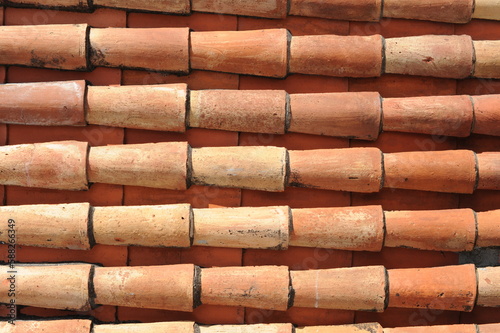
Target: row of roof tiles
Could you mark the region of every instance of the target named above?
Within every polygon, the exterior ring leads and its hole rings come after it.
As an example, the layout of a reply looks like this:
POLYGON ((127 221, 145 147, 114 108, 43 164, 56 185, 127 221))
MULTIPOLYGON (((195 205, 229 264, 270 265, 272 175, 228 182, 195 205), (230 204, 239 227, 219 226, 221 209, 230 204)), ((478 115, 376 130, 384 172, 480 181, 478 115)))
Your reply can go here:
POLYGON ((138 0, 46 0, 3 0, 2 3, 8 6, 54 8, 61 10, 69 10, 88 11, 100 7, 107 7, 138 11, 144 11, 180 14, 189 14, 193 12, 205 12, 279 19, 291 15, 355 21, 377 21, 382 17, 413 19, 459 23, 469 22, 472 18, 498 20, 500 19, 500 4, 495 0, 432 0, 412 0, 408 1, 388 0, 358 0, 354 1, 336 0, 319 1, 311 0, 264 0, 256 2, 251 2, 243 0, 165 0, 150 2, 146 2, 138 0))
POLYGON ((186 73, 191 69, 274 77, 284 77, 290 73, 322 75, 341 77, 377 77, 384 73, 429 76, 448 78, 465 78, 471 76, 481 78, 500 78, 500 63, 497 56, 500 49, 500 41, 472 41, 471 36, 421 36, 384 39, 381 35, 365 36, 339 36, 335 35, 291 36, 286 29, 218 32, 190 32, 188 28, 91 28, 84 24, 80 25, 0 26, 0 64, 72 70, 87 70, 94 66, 129 68, 186 73))
POLYGON ((470 312, 476 305, 482 307, 498 307, 500 303, 500 267, 477 268, 473 265, 463 265, 416 269, 386 269, 382 266, 374 266, 310 270, 290 270, 285 266, 256 266, 203 268, 190 264, 157 266, 119 267, 99 267, 89 264, 32 265, 16 264, 14 268, 8 265, 1 266, 2 283, 0 287, 0 302, 8 304, 13 296, 8 294, 14 292, 15 304, 48 308, 86 311, 98 304, 191 312, 201 304, 228 306, 240 306, 253 308, 284 311, 291 307, 369 311, 383 312, 387 307, 404 308, 420 308, 470 312))
POLYGON ((290 324, 264 324, 242 325, 198 325, 193 322, 180 322, 182 321, 132 324, 93 324, 91 320, 79 319, 70 320, 16 321, 14 326, 6 322, 0 322, 0 329, 5 329, 7 333, 46 332, 73 333, 186 333, 437 333, 496 333, 500 328, 500 324, 490 324, 476 325, 472 324, 454 325, 441 325, 417 327, 383 328, 380 324, 376 323, 355 324, 351 325, 295 327, 290 324))
POLYGON ((382 187, 457 193, 472 193, 477 189, 500 190, 500 153, 490 152, 477 154, 468 150, 407 152, 384 154, 377 148, 326 149, 301 151, 275 147, 253 146, 191 148, 187 142, 174 142, 88 147, 88 142, 63 141, 57 142, 15 145, 0 147, 1 165, 0 184, 71 190, 86 190, 89 183, 101 183, 140 186, 178 190, 184 190, 193 185, 203 185, 261 190, 281 193, 287 186, 369 193, 378 192, 382 187))
POLYGON ((185 84, 126 86, 87 86, 85 81, 53 82, 0 85, 0 122, 12 124, 54 126, 79 126, 91 124, 152 130, 183 132, 190 127, 232 131, 277 134, 288 132, 334 136, 376 141, 381 131, 394 131, 465 137, 473 133, 500 136, 500 95, 468 96, 444 96, 405 98, 383 98, 376 92, 328 93, 318 94, 289 94, 281 90, 212 90, 190 91, 185 84))
MULTIPOLYGON (((356 207, 292 209, 288 206, 194 209, 188 204, 145 206, 126 206, 92 207, 87 203, 70 204, 9 206, 0 207, 0 216, 7 220, 12 219, 16 232, 16 243, 20 245, 85 250, 89 250, 97 244, 129 246, 170 247, 188 248, 192 245, 199 246, 253 249, 269 249, 284 250, 291 246, 377 252, 384 247, 403 247, 439 251, 470 251, 477 247, 487 247, 500 246, 500 210, 476 213, 470 209, 423 211, 383 211, 382 206, 362 206, 356 207)), ((0 242, 9 243, 9 227, 6 223, 0 230, 0 242)))

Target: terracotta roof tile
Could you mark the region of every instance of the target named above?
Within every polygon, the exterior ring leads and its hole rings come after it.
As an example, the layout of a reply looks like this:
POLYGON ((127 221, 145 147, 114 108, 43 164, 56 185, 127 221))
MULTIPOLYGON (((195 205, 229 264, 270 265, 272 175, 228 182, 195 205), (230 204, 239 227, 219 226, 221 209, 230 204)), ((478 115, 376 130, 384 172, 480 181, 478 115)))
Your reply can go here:
POLYGON ((97 7, 108 7, 115 8, 130 9, 142 11, 163 12, 173 13, 178 14, 186 14, 190 13, 191 5, 189 0, 165 0, 150 2, 146 2, 138 0, 93 0, 92 4, 97 7))
POLYGON ((91 29, 88 40, 90 49, 90 63, 94 66, 129 68, 138 68, 156 71, 165 71, 181 73, 186 73, 189 69, 189 29, 185 28, 168 28, 144 29, 138 28, 134 29, 120 28, 105 28, 101 29, 91 29), (148 41, 141 43, 138 41, 148 41))
POLYGON ((478 328, 474 325, 457 325, 441 326, 435 325, 437 326, 419 327, 405 327, 384 329, 384 333, 424 333, 428 332, 445 333, 453 332, 462 333, 471 333, 478 332, 478 328))
POLYGON ((377 333, 383 333, 383 329, 381 325, 377 323, 368 323, 364 324, 335 326, 322 326, 300 327, 296 329, 296 332, 301 333, 340 333, 344 332, 377 333))
POLYGON ((384 41, 380 35, 366 36, 356 36, 315 35, 311 36, 293 36, 290 45, 290 60, 289 69, 290 73, 295 73, 330 76, 341 77, 376 77, 380 76, 382 72, 383 54, 382 50, 384 41))
POLYGON ((474 13, 473 14, 473 18, 487 19, 498 20, 500 13, 497 2, 493 0, 476 0, 474 13))
POLYGON ((386 39, 385 52, 385 73, 427 76, 446 78, 455 78, 462 79, 470 76, 473 72, 473 66, 474 52, 471 37, 465 36, 422 36, 395 38, 386 39))
POLYGON ((461 266, 453 266, 432 268, 416 269, 396 269, 388 271, 389 287, 389 298, 388 307, 421 308, 462 311, 471 311, 476 301, 477 285, 476 272, 473 265, 463 265, 461 266))
POLYGON ((85 0, 41 0, 35 3, 30 3, 30 1, 24 0, 7 0, 6 3, 10 5, 23 7, 24 6, 32 6, 34 5, 38 7, 50 7, 62 9, 77 10, 82 10, 84 11, 89 9, 89 2, 85 0))
POLYGON ((0 26, 0 31, 3 36, 0 43, 2 50, 0 54, 3 59, 2 64, 19 65, 23 66, 47 68, 71 70, 87 70, 89 65, 87 57, 87 36, 89 27, 85 24, 78 25, 56 25, 34 26, 27 25, 19 26, 0 26), (7 63, 4 61, 8 59, 7 63))
MULTIPOLYGON (((468 0, 460 0, 451 2, 447 0, 415 0, 402 2, 397 0, 384 0, 383 9, 383 13, 384 17, 402 18, 409 19, 425 20, 458 23, 466 23, 470 21, 472 17, 474 9, 474 1, 468 0)), ((478 7, 482 7, 480 3, 478 7)))
POLYGON ((117 28, 91 29, 88 35, 86 25, 51 25, 0 27, 4 35, 0 41, 4 47, 2 64, 73 70, 89 70, 89 65, 187 73, 189 68, 214 71, 282 78, 289 73, 314 74, 343 77, 378 77, 383 73, 427 76, 464 79, 472 75, 482 78, 498 77, 498 64, 492 54, 497 48, 497 41, 474 41, 474 47, 470 36, 443 36, 433 35, 385 39, 377 34, 369 37, 325 35, 291 37, 286 29, 274 29, 243 31, 193 32, 189 34, 186 28, 123 29, 117 28), (20 37, 34 41, 22 49, 12 47, 20 37), (156 36, 144 43, 138 43, 146 35, 156 36), (339 44, 348 50, 338 51, 339 44), (252 66, 245 65, 251 58, 252 66), (249 42, 253 48, 245 47, 249 42), (171 38, 175 30, 175 39, 171 38))
POLYGON ((102 27, 126 27, 127 17, 126 12, 114 9, 100 8, 95 10, 91 13, 85 12, 67 12, 59 10, 52 10, 28 8, 21 8, 5 7, 5 25, 32 25, 55 24, 82 24, 86 23, 93 27, 99 28, 102 27))
POLYGON ((442 96, 403 98, 381 98, 377 92, 362 92, 310 94, 289 94, 283 90, 188 90, 186 84, 170 84, 111 86, 87 86, 83 80, 16 84, 7 84, 0 87, 0 96, 6 101, 0 108, 0 120, 5 123, 31 125, 57 126, 62 125, 80 126, 90 124, 162 131, 185 132, 189 127, 221 130, 276 134, 288 132, 344 137, 354 139, 376 140, 381 131, 415 132, 441 136, 452 136, 465 137, 475 133, 500 136, 497 126, 500 116, 496 106, 500 104, 500 95, 464 96, 442 96))
POLYGON ((222 0, 196 0, 192 2, 192 10, 196 12, 208 12, 224 14, 230 14, 246 16, 254 16, 268 18, 283 18, 287 16, 288 12, 288 0, 266 0, 252 3, 244 0, 232 0, 228 1, 222 0))
MULTIPOLYGON (((397 333, 413 333, 436 332, 445 333, 449 332, 466 333, 471 333, 476 332, 485 333, 496 332, 499 324, 467 325, 437 325, 417 327, 383 328, 379 323, 371 323, 347 325, 309 326, 299 327, 295 328, 292 324, 286 323, 278 324, 216 325, 199 325, 192 321, 177 321, 150 323, 96 324, 89 320, 81 319, 71 319, 67 320, 51 320, 43 321, 27 320, 19 321, 17 326, 12 326, 10 332, 33 332, 51 330, 56 330, 63 333, 70 332, 84 333, 93 332, 100 333, 123 332, 130 332, 139 333, 143 332, 190 333, 196 332, 209 333, 243 332, 248 333, 258 332, 267 333, 291 333, 295 332, 306 333, 350 333, 361 332, 380 333, 384 332, 397 333)), ((9 323, 3 321, 1 328, 9 327, 9 323)))
MULTIPOLYGON (((33 44, 19 33, 0 34, 0 83, 42 82, 38 85, 0 86, 0 132, 0 151, 54 145, 53 141, 78 140, 92 148, 79 157, 90 164, 73 163, 60 151, 48 154, 34 162, 9 153, 12 168, 3 170, 5 181, 45 187, 67 186, 58 177, 78 175, 79 184, 91 184, 87 192, 0 185, 0 201, 9 205, 38 205, 0 207, 0 220, 14 217, 17 223, 16 261, 26 263, 42 277, 19 276, 19 302, 17 331, 25 333, 27 327, 72 333, 80 323, 85 331, 152 331, 156 329, 179 332, 362 332, 498 332, 498 308, 498 297, 498 267, 452 266, 466 255, 492 253, 489 264, 496 263, 497 249, 477 249, 499 245, 498 218, 500 197, 497 156, 499 144, 497 101, 499 70, 496 55, 500 7, 497 0, 410 0, 406 1, 284 0, 174 0, 151 2, 115 0, 7 0, 0 9, 0 31, 26 31, 38 37, 33 44), (145 160, 144 148, 183 145, 191 154, 177 159, 162 148, 145 160), (355 152, 374 152, 378 166, 360 165, 355 152), (78 274, 67 262, 88 262, 97 275, 78 274), (173 31, 185 31, 182 48, 171 47, 173 31), (70 34, 74 24, 89 25, 92 35, 70 34), (203 273, 217 273, 210 286, 203 286, 203 273), (257 161, 248 152, 279 152, 274 159, 257 154, 257 161), (253 190, 190 184, 192 180, 199 183, 261 189, 253 190), (225 38, 201 45, 195 36, 225 38), (185 279, 172 270, 180 266, 191 268, 185 279), (53 322, 51 317, 98 319, 53 322), (235 166, 244 170, 246 177, 235 179, 235 166), (353 193, 337 189, 365 191, 372 185, 374 193, 353 193), (167 172, 161 180, 155 170, 159 164, 167 172), (202 153, 214 158, 192 164, 202 153), (356 47, 365 40, 375 40, 372 46, 356 47), (414 308, 386 308, 385 300, 390 304, 414 308), (60 37, 41 32, 53 28, 60 37), (203 298, 211 303, 193 308, 203 298), (85 311, 63 310, 83 305, 85 311), (173 189, 151 188, 134 185, 163 186, 173 189), (118 304, 95 306, 96 296, 99 302, 118 304), (47 176, 37 177, 32 170, 39 170, 47 176), (383 312, 343 310, 376 309, 383 312), (262 36, 245 43, 250 35, 262 36), (356 322, 364 325, 333 326, 356 322), (182 297, 166 298, 162 292, 182 297), (43 282, 53 276, 56 284, 43 282), (315 188, 285 187, 291 184, 315 188), (254 308, 227 306, 233 303, 254 308), (22 166, 30 167, 26 178, 22 166), (126 152, 136 148, 135 157, 126 152), (166 310, 137 307, 172 308, 166 310), (156 275, 154 269, 168 274, 156 275)), ((8 261, 8 245, 0 245, 0 261, 8 261)), ((0 305, 0 317, 8 320, 9 308, 0 305)), ((9 331, 15 327, 2 321, 9 331)))
POLYGON ((163 323, 135 324, 111 324, 97 325, 93 327, 93 332, 96 333, 118 333, 116 332, 129 333, 145 332, 156 333, 174 332, 185 333, 195 333, 196 325, 191 322, 171 322, 167 323, 165 322, 163 323))
POLYGON ((189 14, 190 10, 194 11, 209 12, 221 14, 232 14, 270 18, 284 18, 287 14, 310 17, 319 17, 333 19, 341 19, 353 21, 378 21, 382 16, 387 17, 449 22, 454 23, 468 23, 472 17, 499 20, 499 15, 496 2, 489 0, 478 1, 474 6, 473 0, 464 0, 452 2, 446 1, 409 1, 402 4, 396 1, 389 1, 383 6, 381 0, 364 0, 360 3, 353 4, 347 1, 329 0, 322 2, 317 2, 309 0, 267 0, 251 6, 244 1, 196 0, 191 4, 186 0, 165 1, 152 4, 145 4, 139 1, 107 0, 98 0, 92 3, 85 1, 68 0, 35 2, 20 0, 10 0, 6 2, 10 6, 36 6, 70 10, 88 10, 94 6, 98 7, 102 6, 106 7, 121 8, 129 10, 184 14, 189 14))
POLYGON ((39 321, 22 321, 16 322, 16 326, 9 327, 10 324, 8 322, 4 322, 0 323, 2 329, 8 330, 12 332, 34 332, 42 330, 53 331, 57 331, 63 333, 75 332, 76 333, 88 333, 91 331, 92 323, 90 320, 81 319, 81 320, 76 319, 74 320, 60 320, 37 322, 39 321))
POLYGON ((191 68, 196 69, 205 70, 281 78, 286 76, 288 71, 288 62, 289 34, 286 29, 270 29, 266 30, 259 30, 235 32, 191 32, 190 63, 191 68), (252 64, 251 68, 245 65, 250 62, 252 64), (252 45, 252 48, 246 48, 248 44, 252 45))
POLYGON ((382 15, 382 1, 378 0, 361 0, 355 4, 354 4, 349 1, 342 1, 330 0, 319 2, 311 0, 290 0, 290 15, 294 15, 310 17, 320 17, 332 19, 343 19, 351 21, 378 21, 382 15))
MULTIPOLYGON (((161 205, 92 207, 87 203, 53 205, 27 205, 0 207, 0 216, 17 221, 18 245, 83 250, 88 250, 96 244, 186 248, 193 246, 283 250, 290 246, 376 252, 381 251, 383 247, 401 247, 439 251, 470 251, 477 247, 500 246, 497 229, 500 210, 476 213, 470 209, 423 211, 383 211, 382 206, 369 206, 330 208, 312 208, 292 209, 288 206, 261 207, 257 208, 244 207, 199 209, 186 204, 161 205), (53 234, 62 227, 60 234, 53 234)), ((4 244, 9 242, 9 226, 4 226, 0 239, 4 244)))
MULTIPOLYGON (((191 264, 156 266, 112 267, 98 267, 88 264, 70 264, 50 265, 16 265, 16 273, 24 278, 16 280, 17 304, 50 308, 88 311, 93 304, 125 306, 191 312, 200 304, 227 306, 244 306, 262 309, 285 311, 292 305, 313 308, 382 311, 387 307, 464 311, 472 311, 474 306, 496 307, 499 303, 498 278, 498 267, 476 269, 474 265, 467 265, 414 269, 393 269, 388 271, 382 266, 375 266, 313 270, 291 271, 285 266, 260 266, 200 268, 191 264), (51 288, 42 281, 57 282, 51 288), (351 285, 353 281, 359 282, 356 286, 351 285)), ((3 302, 8 299, 7 292, 13 278, 9 266, 2 266, 3 280, 9 282, 2 285, 5 295, 0 297, 3 302)))
POLYGON ((382 187, 455 193, 472 193, 477 189, 498 190, 497 162, 499 158, 497 153, 476 154, 470 150, 411 152, 384 154, 377 148, 360 148, 300 151, 268 146, 190 148, 186 142, 178 142, 91 147, 87 153, 87 143, 74 141, 33 144, 13 145, 0 148, 5 157, 2 184, 30 187, 78 190, 87 189, 87 182, 92 182, 139 186, 177 190, 185 190, 191 185, 205 185, 282 192, 287 186, 370 193, 378 192, 382 187), (16 163, 25 163, 32 160, 29 170, 16 169, 16 163), (157 179, 159 167, 167 178, 157 179), (351 156, 353 152, 357 153, 356 159, 350 162, 351 156), (425 161, 425 165, 415 164, 415 160, 425 161), (46 160, 46 155, 54 155, 52 159, 46 160), (364 164, 359 163, 359 158, 365 160, 364 164), (88 176, 86 161, 88 155, 88 176), (149 155, 141 154, 147 150, 149 155))

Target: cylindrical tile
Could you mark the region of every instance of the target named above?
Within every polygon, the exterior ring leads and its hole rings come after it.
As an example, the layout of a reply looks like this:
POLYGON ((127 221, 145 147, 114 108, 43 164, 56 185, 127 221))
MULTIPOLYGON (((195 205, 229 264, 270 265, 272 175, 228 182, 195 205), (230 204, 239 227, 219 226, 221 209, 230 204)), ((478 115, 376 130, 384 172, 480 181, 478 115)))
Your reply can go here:
POLYGON ((472 311, 476 300, 477 288, 476 271, 474 265, 462 265, 458 266, 451 266, 428 268, 394 269, 388 271, 389 275, 389 288, 390 292, 389 301, 389 307, 414 308, 422 308, 459 311, 472 311))
POLYGON ((476 58, 473 76, 479 78, 500 78, 500 59, 497 57, 500 52, 500 41, 495 40, 493 41, 474 41, 475 57, 476 58))
POLYGON ((381 206, 367 206, 365 207, 325 208, 297 209, 292 209, 293 221, 293 225, 292 232, 290 236, 290 246, 328 248, 345 250, 368 251, 373 251, 377 252, 382 249, 384 241, 384 213, 381 206))
POLYGON ((133 206, 95 207, 92 216, 94 237, 97 244, 116 245, 133 245, 153 247, 189 247, 191 244, 192 227, 191 222, 191 206, 188 204, 179 204, 175 205, 141 206, 133 206))
POLYGON ((116 145, 97 147, 91 147, 89 155, 89 169, 88 176, 90 182, 140 186, 178 190, 187 189, 187 176, 188 144, 185 142, 166 142, 164 143, 138 144, 124 145, 116 145))
POLYGON ((299 327, 295 329, 296 333, 384 333, 384 330, 380 324, 376 323, 364 323, 362 324, 343 325, 327 326, 315 326, 299 327))
POLYGON ((481 96, 472 96, 474 107, 475 119, 475 123, 473 129, 473 133, 500 136, 500 126, 497 125, 500 123, 500 95, 485 95, 481 96))
POLYGON ((453 151, 433 151, 411 152, 384 154, 385 178, 384 186, 394 188, 441 192, 458 193, 471 193, 475 190, 477 178, 476 159, 474 152, 466 150, 457 150, 453 151))
POLYGON ((286 29, 269 29, 267 30, 243 31, 197 32, 191 32, 191 68, 195 69, 253 75, 275 77, 286 77, 288 69, 288 54, 289 34, 286 29))
POLYGON ((88 87, 87 101, 86 108, 87 114, 86 119, 91 124, 141 129, 161 131, 185 132, 186 126, 187 84, 166 84, 164 85, 130 86, 92 86, 88 87))
POLYGON ((385 247, 402 247, 438 251, 470 251, 474 249, 476 237, 476 220, 474 211, 470 209, 455 209, 451 210, 419 211, 397 211, 385 212, 386 224, 386 230, 385 247))
POLYGON ((87 319, 70 319, 48 320, 22 320, 16 319, 13 324, 6 321, 0 321, 0 331, 7 333, 26 333, 47 332, 70 333, 92 333, 92 321, 87 319))
POLYGON ((203 246, 239 248, 270 249, 287 249, 289 242, 291 219, 289 206, 283 206, 281 207, 267 207, 249 208, 245 207, 231 208, 193 209, 194 233, 193 245, 203 246))
POLYGON ((44 8, 52 8, 58 10, 85 11, 88 11, 91 4, 89 0, 35 0, 37 1, 29 0, 8 0, 4 2, 10 6, 17 7, 32 7, 34 6, 44 8))
POLYGON ((2 102, 0 106, 0 122, 3 123, 29 125, 55 126, 71 125, 69 126, 82 126, 86 124, 85 120, 84 99, 86 88, 86 83, 82 80, 77 81, 69 81, 36 83, 4 84, 0 86, 0 99, 2 102))
POLYGON ((475 6, 473 14, 473 18, 477 19, 500 20, 500 0, 475 0, 475 6))
POLYGON ((195 266, 191 264, 180 264, 178 265, 155 266, 121 267, 96 267, 94 278, 95 302, 96 304, 156 309, 191 312, 194 304, 195 276, 195 266))
POLYGON ((233 131, 278 134, 284 134, 287 117, 287 101, 288 97, 286 91, 276 90, 257 90, 253 91, 231 90, 203 90, 199 91, 190 91, 190 98, 189 126, 202 128, 233 131))
POLYGON ((500 330, 500 323, 495 323, 497 324, 487 324, 477 325, 478 333, 498 333, 500 330))
POLYGON ((87 142, 67 141, 14 145, 0 147, 0 163, 2 171, 0 174, 0 184, 54 189, 63 190, 83 190, 87 189, 87 154, 88 146, 87 142))
POLYGON ((382 266, 371 266, 367 267, 356 267, 316 270, 290 271, 292 285, 295 294, 294 299, 294 306, 300 307, 365 311, 383 311, 386 306, 386 295, 388 286, 386 276, 386 269, 382 266))
POLYGON ((443 325, 421 326, 408 327, 386 328, 384 329, 384 333, 477 333, 476 325, 470 324, 459 324, 455 325, 443 325))
POLYGON ((0 303, 10 303, 10 299, 15 299, 16 305, 22 305, 54 309, 81 311, 86 311, 90 310, 89 281, 92 265, 88 264, 50 264, 42 265, 20 264, 15 263, 15 270, 6 265, 1 266, 0 303))
POLYGON ((192 170, 191 179, 193 184, 200 185, 210 185, 224 187, 230 187, 261 190, 268 191, 283 191, 285 186, 287 153, 286 149, 275 147, 206 147, 200 148, 192 149, 192 170))
POLYGON ((288 267, 284 266, 261 266, 257 267, 247 266, 245 267, 236 267, 208 268, 202 269, 201 276, 201 300, 202 304, 237 306, 283 311, 287 309, 289 305, 290 287, 290 280, 288 267))
POLYGON ((383 131, 392 131, 429 134, 440 136, 450 136, 465 137, 470 136, 474 117, 472 99, 468 96, 433 96, 431 97, 397 98, 389 98, 383 100, 383 131))
POLYGON ((380 150, 376 148, 350 148, 346 149, 332 149, 297 151, 289 151, 290 161, 290 169, 289 186, 324 189, 342 191, 363 192, 370 193, 379 191, 382 186, 382 154, 380 150))
POLYGON ((474 0, 408 0, 404 1, 396 0, 384 0, 383 11, 383 17, 411 19, 442 22, 455 23, 466 23, 470 21, 474 7, 474 0))
POLYGON ((0 64, 9 65, 14 65, 69 70, 88 70, 88 65, 87 55, 88 55, 87 43, 88 25, 84 24, 70 25, 72 24, 60 25, 38 25, 0 26, 0 64))
POLYGON ((89 235, 89 217, 90 205, 87 203, 69 203, 71 204, 48 205, 38 205, 6 206, 0 207, 0 220, 5 221, 0 228, 0 242, 8 244, 13 242, 17 245, 35 246, 53 248, 60 248, 76 250, 89 250, 91 247, 89 235), (14 232, 10 231, 15 229, 15 235, 11 236, 14 232), (12 224, 12 228, 8 226, 12 224))
POLYGON ((484 152, 486 153, 477 154, 478 168, 479 178, 478 185, 478 189, 487 190, 500 190, 500 152, 484 152))
POLYGON ((357 92, 353 93, 333 93, 311 94, 294 94, 290 95, 290 107, 291 113, 289 131, 301 133, 333 136, 357 139, 376 140, 381 130, 381 120, 382 116, 381 99, 380 94, 373 92, 357 92))
POLYGON ((202 333, 293 333, 295 332, 294 328, 292 324, 254 324, 252 325, 247 324, 243 325, 223 325, 203 326, 199 326, 199 332, 202 333))
POLYGON ((131 0, 92 0, 93 5, 99 7, 105 7, 125 9, 131 11, 144 11, 169 13, 178 14, 190 14, 190 0, 157 0, 153 1, 131 0))
POLYGON ((192 322, 177 322, 166 322, 144 323, 134 323, 128 324, 124 323, 116 324, 112 324, 94 325, 92 333, 197 333, 197 325, 192 322))
POLYGON ((380 20, 382 9, 382 0, 358 0, 354 2, 350 0, 324 0, 320 1, 314 0, 291 0, 289 14, 292 15, 342 20, 353 21, 367 21, 376 22, 380 20))
POLYGON ((477 268, 478 288, 478 294, 477 305, 485 307, 500 307, 500 267, 488 267, 484 268, 477 268))
POLYGON ((227 14, 245 16, 250 16, 279 19, 283 19, 287 17, 288 4, 288 0, 268 0, 258 1, 236 0, 192 0, 192 9, 196 12, 205 12, 223 14, 227 14))
POLYGON ((476 247, 496 247, 500 246, 500 210, 491 210, 493 211, 481 212, 477 212, 478 235, 476 245, 476 247))
POLYGON ((471 36, 448 36, 429 35, 422 36, 395 38, 390 38, 386 39, 385 57, 386 62, 385 69, 386 73, 410 75, 428 76, 446 78, 462 79, 470 76, 473 70, 474 51, 471 36))
POLYGON ((309 36, 296 36, 292 37, 290 49, 290 72, 295 73, 332 76, 341 77, 376 77, 380 76, 382 72, 383 52, 383 39, 380 35, 366 36, 360 36, 313 35, 309 36))
POLYGON ((90 32, 90 41, 91 51, 90 60, 93 66, 128 68, 133 68, 156 71, 164 71, 182 73, 187 73, 189 69, 189 28, 136 28, 132 29, 126 28, 93 28, 90 32))

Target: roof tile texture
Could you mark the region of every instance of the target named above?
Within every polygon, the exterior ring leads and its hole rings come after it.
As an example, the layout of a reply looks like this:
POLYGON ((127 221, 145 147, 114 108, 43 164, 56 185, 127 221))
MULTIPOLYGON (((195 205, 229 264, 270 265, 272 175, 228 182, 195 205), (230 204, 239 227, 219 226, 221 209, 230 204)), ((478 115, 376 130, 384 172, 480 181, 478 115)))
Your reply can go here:
MULTIPOLYGON (((478 226, 486 228, 499 218, 488 218, 483 211, 500 209, 498 191, 480 190, 473 194, 440 193, 411 190, 386 189, 374 194, 349 193, 307 188, 289 188, 282 193, 194 186, 187 190, 177 191, 118 185, 93 184, 88 192, 31 189, 14 186, 6 186, 5 204, 55 203, 88 201, 95 205, 190 203, 199 208, 211 205, 236 206, 290 205, 295 208, 382 204, 386 210, 403 210, 455 209, 460 206, 478 210, 478 226)), ((283 80, 234 74, 194 71, 187 77, 143 71, 97 68, 90 72, 60 71, 12 66, 0 67, 0 81, 7 83, 87 79, 95 85, 189 83, 190 89, 285 89, 289 93, 302 93, 376 91, 386 98, 465 94, 478 95, 500 93, 500 86, 493 80, 437 78, 386 74, 379 78, 363 78, 353 79, 294 74, 283 80)), ((87 23, 94 27, 189 27, 196 31, 249 30, 286 27, 296 36, 330 34, 381 35, 387 38, 434 34, 438 35, 467 34, 475 40, 499 39, 498 21, 474 20, 466 25, 396 19, 385 19, 373 23, 340 21, 293 16, 280 20, 273 20, 202 13, 194 13, 188 16, 162 15, 101 8, 91 14, 60 11, 8 7, 0 10, 0 22, 5 11, 5 24, 13 24, 87 23)), ((96 245, 92 250, 66 250, 38 248, 23 246, 18 249, 18 260, 22 262, 53 262, 84 261, 112 266, 193 263, 206 267, 273 264, 310 268, 327 268, 369 265, 384 265, 388 268, 411 268, 453 265, 458 263, 458 256, 450 252, 426 251, 398 248, 385 248, 379 253, 319 250, 294 247, 282 252, 271 250, 250 250, 197 247, 180 249, 96 245)), ((188 141, 194 147, 244 145, 282 146, 291 149, 314 149, 376 146, 386 153, 431 150, 470 149, 476 152, 498 151, 499 139, 484 135, 474 135, 466 139, 407 133, 382 133, 376 142, 370 142, 302 134, 268 135, 200 129, 190 129, 184 134, 133 129, 112 129, 100 126, 82 128, 0 125, 0 142, 13 144, 67 140, 90 141, 92 146, 111 144, 188 141)), ((192 315, 171 311, 128 308, 100 307, 93 312, 100 319, 111 323, 114 319, 143 321, 192 320, 209 324, 236 324, 245 322, 291 322, 301 325, 325 325, 380 321, 384 327, 491 322, 497 321, 500 312, 494 308, 477 308, 471 313, 435 310, 389 309, 382 313, 365 313, 335 310, 292 308, 286 311, 261 311, 236 307, 201 305, 192 315)), ((67 316, 73 312, 28 307, 21 310, 23 315, 67 316)), ((487 5, 491 0, 476 0, 476 16, 481 10, 489 15, 496 15, 487 5)), ((475 127, 479 134, 483 132, 479 116, 475 127)), ((0 244, 0 253, 6 257, 7 248, 0 244)), ((483 117, 490 117, 485 104, 483 117)), ((493 223, 488 230, 497 230, 493 223)), ((488 333, 486 325, 480 330, 488 333)), ((495 237, 490 231, 483 234, 495 237)), ((482 240, 486 245, 489 241, 487 237, 482 240)), ((444 11, 433 11, 441 16, 444 11)))

